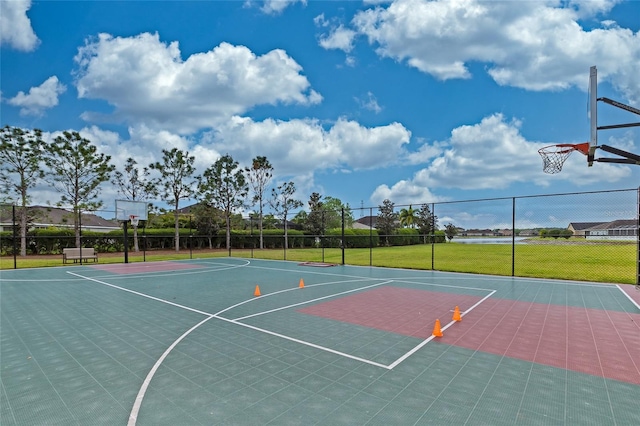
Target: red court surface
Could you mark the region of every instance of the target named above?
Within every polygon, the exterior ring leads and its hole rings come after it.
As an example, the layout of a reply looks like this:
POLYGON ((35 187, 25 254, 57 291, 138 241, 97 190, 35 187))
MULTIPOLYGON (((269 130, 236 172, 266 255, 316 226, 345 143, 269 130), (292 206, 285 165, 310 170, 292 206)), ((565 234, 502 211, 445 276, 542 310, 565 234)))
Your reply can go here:
POLYGON ((640 314, 523 302, 501 299, 489 299, 469 314, 458 327, 451 327, 445 334, 441 342, 490 353, 636 384, 640 384, 640 314))
POLYGON ((203 267, 200 265, 187 263, 166 261, 161 261, 157 262, 141 263, 140 262, 124 264, 116 264, 96 265, 90 266, 94 269, 110 272, 117 274, 133 274, 154 272, 163 271, 183 270, 188 269, 198 269, 203 267))
MULTIPOLYGON (((489 298, 465 315, 462 321, 448 328, 438 342, 612 379, 640 385, 640 314, 525 302, 505 299, 489 298)), ((431 336, 435 319, 440 319, 443 326, 451 321, 452 312, 444 312, 442 306, 459 306, 463 312, 482 298, 471 296, 392 287, 384 287, 298 310, 304 313, 425 339, 431 336)))
POLYGON ((400 334, 416 337, 425 338, 431 336, 436 318, 440 320, 443 326, 451 320, 453 311, 456 305, 463 311, 469 308, 482 299, 481 297, 462 295, 454 293, 446 293, 395 287, 382 287, 331 301, 310 306, 299 310, 299 312, 400 334))

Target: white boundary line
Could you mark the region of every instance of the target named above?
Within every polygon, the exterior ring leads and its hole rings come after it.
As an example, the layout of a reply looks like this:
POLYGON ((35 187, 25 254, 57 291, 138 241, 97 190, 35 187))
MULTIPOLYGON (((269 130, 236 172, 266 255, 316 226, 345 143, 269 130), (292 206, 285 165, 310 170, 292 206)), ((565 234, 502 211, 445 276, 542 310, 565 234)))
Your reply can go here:
POLYGON ((401 279, 393 279, 393 281, 398 282, 417 285, 428 286, 444 287, 448 287, 460 289, 479 291, 491 291, 492 289, 483 288, 477 287, 472 287, 458 286, 447 284, 438 284, 427 282, 417 282, 409 280, 405 278, 401 279))
POLYGON ((137 421, 137 417, 143 400, 149 385, 159 367, 174 348, 186 337, 192 332, 215 316, 212 314, 152 296, 118 286, 96 279, 90 277, 86 277, 72 272, 67 271, 68 274, 120 290, 153 300, 207 316, 206 318, 195 325, 188 330, 172 343, 157 360, 147 375, 140 388, 129 416, 128 426, 135 426, 137 421))
MULTIPOLYGON (((248 299, 226 308, 213 315, 217 316, 227 311, 260 298, 264 298, 272 296, 291 291, 299 290, 299 286, 287 289, 278 291, 261 296, 257 298, 248 299)), ((322 285, 340 284, 353 282, 377 280, 369 278, 361 278, 361 279, 331 282, 305 286, 307 287, 324 286, 322 285)), ((383 279, 376 279, 381 280, 383 279)))
POLYGON ((636 307, 636 308, 640 310, 640 304, 631 298, 631 296, 623 290, 620 286, 621 285, 616 285, 616 286, 636 307))
POLYGON ((216 316, 215 318, 241 326, 245 327, 271 335, 275 336, 304 345, 345 357, 382 368, 389 369, 387 365, 382 364, 369 360, 345 353, 326 347, 318 345, 274 332, 234 320, 216 316))
POLYGON ((130 413, 127 425, 130 426, 135 426, 141 405, 149 385, 156 372, 165 359, 174 348, 176 346, 193 331, 215 316, 211 315, 198 323, 184 333, 167 348, 154 365, 147 375, 136 397, 134 404, 130 413))
POLYGON ((108 283, 94 278, 88 277, 83 276, 72 272, 67 271, 68 274, 91 281, 120 290, 157 301, 163 303, 178 307, 186 310, 198 313, 203 315, 210 316, 214 316, 213 314, 202 311, 182 305, 162 299, 146 294, 108 283))
MULTIPOLYGON (((407 359, 416 352, 423 347, 429 342, 435 338, 433 335, 428 338, 406 353, 388 366, 389 369, 392 369, 407 359)), ((478 306, 483 302, 494 294, 498 290, 494 290, 486 296, 471 307, 462 313, 461 312, 461 317, 462 317, 478 306)), ((457 321, 452 321, 449 323, 440 329, 444 331, 454 324, 457 321)))
MULTIPOLYGON (((168 270, 161 274, 147 273, 142 272, 140 273, 112 275, 98 275, 92 278, 101 279, 120 280, 134 278, 143 278, 170 277, 184 275, 190 275, 221 271, 239 268, 248 266, 249 262, 243 259, 244 264, 237 265, 223 264, 218 267, 205 267, 197 269, 185 270, 184 269, 168 270)), ((0 282, 25 282, 29 283, 50 282, 69 282, 69 279, 8 279, 3 276, 0 282)), ((62 268, 60 267, 50 267, 47 269, 62 268)), ((63 271, 74 275, 78 275, 68 271, 63 271)), ((208 262, 206 263, 214 265, 216 263, 208 262)), ((178 262, 176 261, 162 261, 165 262, 178 262)), ((121 265, 119 264, 106 264, 109 265, 121 265)), ((30 268, 33 269, 43 269, 41 268, 30 268)), ((77 280, 82 282, 82 279, 77 280)))
POLYGON ((337 293, 298 303, 257 313, 233 319, 232 321, 240 321, 245 319, 254 317, 290 308, 315 302, 321 300, 359 291, 378 286, 388 284, 395 280, 389 280, 387 281, 359 288, 337 293))

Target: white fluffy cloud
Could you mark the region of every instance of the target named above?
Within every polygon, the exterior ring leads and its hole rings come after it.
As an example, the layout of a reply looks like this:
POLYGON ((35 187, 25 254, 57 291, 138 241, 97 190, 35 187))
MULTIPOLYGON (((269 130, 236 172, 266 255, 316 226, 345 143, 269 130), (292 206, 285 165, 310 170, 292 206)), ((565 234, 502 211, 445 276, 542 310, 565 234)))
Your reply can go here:
POLYGON ((572 2, 561 5, 557 2, 523 1, 516 6, 511 2, 465 0, 455 1, 397 0, 386 7, 375 7, 357 13, 352 22, 357 31, 367 37, 370 43, 376 45, 378 54, 406 62, 411 66, 442 80, 472 77, 467 65, 471 62, 487 63, 487 71, 498 84, 519 87, 529 90, 558 90, 573 86, 584 88, 588 70, 591 65, 598 65, 601 81, 608 80, 634 104, 640 103, 640 87, 636 63, 640 63, 640 34, 608 22, 601 28, 586 31, 579 23, 580 19, 596 19, 598 13, 607 12, 616 1, 572 2))
POLYGON ((630 167, 600 163, 596 163, 593 168, 587 168, 585 157, 577 153, 566 161, 562 173, 555 175, 547 175, 542 172, 542 160, 536 150, 550 144, 526 140, 520 132, 521 123, 517 120, 507 121, 502 114, 494 114, 473 125, 464 125, 453 130, 449 139, 435 143, 433 148, 423 147, 408 157, 407 162, 415 164, 425 161, 425 167, 417 171, 410 179, 402 180, 390 186, 381 184, 370 197, 373 202, 379 203, 386 197, 395 202, 417 200, 428 202, 443 200, 432 196, 431 191, 437 188, 440 194, 446 194, 446 188, 471 190, 478 189, 502 189, 518 182, 530 182, 542 186, 549 185, 552 180, 568 180, 580 186, 598 182, 620 182, 631 175, 630 167))
POLYGON ((332 29, 328 35, 322 35, 319 42, 320 46, 326 49, 338 49, 348 53, 353 49, 353 42, 357 33, 355 31, 345 28, 342 24, 337 27, 332 29))
POLYGON ((285 9, 289 6, 296 3, 301 3, 306 6, 306 0, 265 0, 263 5, 261 9, 264 13, 273 15, 281 13, 285 9))
POLYGON ((38 46, 39 40, 32 29, 30 20, 27 15, 27 11, 31 8, 31 0, 2 0, 0 3, 0 45, 5 45, 7 44, 15 49, 25 51, 32 51, 38 46))
MULTIPOLYGON (((310 87, 309 81, 301 73, 302 67, 282 50, 276 49, 258 57, 246 47, 222 43, 210 51, 192 55, 185 60, 181 58, 178 43, 174 42, 168 44, 160 41, 158 34, 145 33, 134 37, 116 37, 106 34, 100 34, 97 39, 89 41, 81 48, 75 59, 79 66, 76 84, 80 98, 102 98, 115 107, 114 117, 134 123, 144 123, 148 126, 168 129, 182 133, 189 133, 204 128, 210 128, 221 120, 236 114, 242 114, 258 104, 312 104, 320 102, 322 97, 310 87)), ((84 117, 89 120, 98 119, 98 115, 85 112, 84 117)))
POLYGON ((42 114, 44 110, 58 105, 58 96, 66 91, 66 86, 59 82, 57 76, 51 76, 39 86, 31 88, 27 94, 21 91, 13 98, 8 99, 8 103, 21 108, 20 115, 38 115, 42 114))
MULTIPOLYGON (((249 118, 235 117, 225 124, 218 127, 211 137, 208 143, 211 148, 218 151, 227 150, 239 161, 246 162, 257 155, 264 155, 268 157, 280 175, 304 175, 315 171, 342 168, 359 170, 383 167, 392 163, 404 152, 403 146, 409 143, 411 134, 405 127, 398 123, 375 127, 365 127, 356 122, 341 118, 326 130, 317 120, 298 120, 282 121, 271 119, 257 122, 249 118)), ((201 144, 207 146, 207 141, 203 140, 201 144)))

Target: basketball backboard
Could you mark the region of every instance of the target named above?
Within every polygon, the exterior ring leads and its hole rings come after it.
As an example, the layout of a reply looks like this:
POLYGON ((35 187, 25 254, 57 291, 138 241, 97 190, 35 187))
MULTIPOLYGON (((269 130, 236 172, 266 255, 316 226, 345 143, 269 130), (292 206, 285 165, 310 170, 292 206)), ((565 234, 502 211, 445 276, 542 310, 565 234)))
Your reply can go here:
POLYGON ((117 200, 115 201, 116 213, 116 219, 120 221, 129 221, 131 215, 137 216, 139 220, 148 220, 148 202, 143 201, 117 200))

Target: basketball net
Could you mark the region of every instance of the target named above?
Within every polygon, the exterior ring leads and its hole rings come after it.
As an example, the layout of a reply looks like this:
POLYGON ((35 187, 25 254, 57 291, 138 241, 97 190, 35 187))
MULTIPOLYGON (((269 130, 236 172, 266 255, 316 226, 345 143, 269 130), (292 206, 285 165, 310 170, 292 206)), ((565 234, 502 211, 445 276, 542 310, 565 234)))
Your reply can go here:
POLYGON ((550 174, 555 174, 560 172, 566 159, 575 151, 579 151, 587 156, 589 148, 589 143, 583 143, 581 144, 559 144, 547 146, 540 149, 538 151, 543 160, 543 172, 550 174))
POLYGON ((136 215, 130 215, 129 217, 131 224, 134 228, 138 226, 139 222, 139 217, 136 215))

